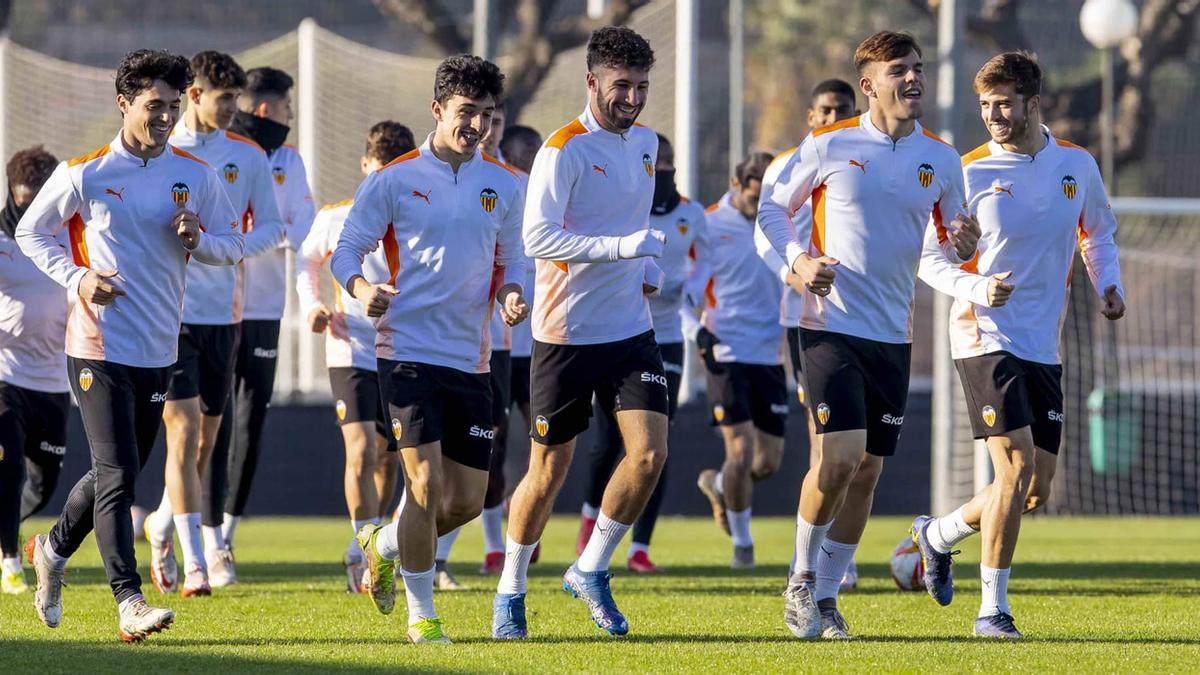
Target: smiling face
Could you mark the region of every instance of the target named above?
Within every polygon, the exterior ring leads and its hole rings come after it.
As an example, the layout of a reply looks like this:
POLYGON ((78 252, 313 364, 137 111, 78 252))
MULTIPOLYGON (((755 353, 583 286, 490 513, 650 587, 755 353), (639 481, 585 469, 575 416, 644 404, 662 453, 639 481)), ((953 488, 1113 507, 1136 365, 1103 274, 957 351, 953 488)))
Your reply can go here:
POLYGON ((587 76, 590 104, 600 124, 608 130, 617 133, 622 133, 632 127, 646 104, 649 86, 649 71, 644 69, 598 65, 588 72, 587 76))
POLYGON ((432 105, 434 118, 437 122, 435 138, 439 146, 462 156, 473 154, 478 147, 485 132, 490 129, 496 103, 492 96, 486 95, 481 98, 470 98, 457 94, 451 96, 443 103, 435 100, 432 105))
POLYGON ((979 94, 979 101, 981 117, 993 141, 1001 145, 1019 143, 1028 136, 1031 127, 1035 125, 1041 98, 1035 95, 1027 99, 1016 92, 1016 84, 1002 84, 979 94))
POLYGON ((922 59, 916 51, 912 50, 905 56, 884 62, 873 62, 866 65, 859 83, 863 92, 887 118, 903 121, 917 120, 922 114, 922 104, 925 82, 922 59))
POLYGON ((155 80, 150 87, 138 93, 132 100, 127 100, 122 94, 117 97, 118 106, 123 116, 123 133, 127 139, 135 142, 143 148, 152 149, 164 147, 180 115, 181 93, 162 80, 155 80))

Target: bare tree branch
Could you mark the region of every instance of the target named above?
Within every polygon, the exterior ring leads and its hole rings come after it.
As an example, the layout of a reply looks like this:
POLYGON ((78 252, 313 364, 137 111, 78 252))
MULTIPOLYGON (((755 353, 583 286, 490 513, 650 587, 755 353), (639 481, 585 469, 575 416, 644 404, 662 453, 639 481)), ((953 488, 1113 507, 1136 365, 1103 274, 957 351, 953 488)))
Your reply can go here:
POLYGON ((397 18, 411 25, 432 41, 447 54, 457 54, 469 51, 471 42, 469 35, 465 35, 461 32, 453 15, 437 0, 372 0, 383 15, 397 18))

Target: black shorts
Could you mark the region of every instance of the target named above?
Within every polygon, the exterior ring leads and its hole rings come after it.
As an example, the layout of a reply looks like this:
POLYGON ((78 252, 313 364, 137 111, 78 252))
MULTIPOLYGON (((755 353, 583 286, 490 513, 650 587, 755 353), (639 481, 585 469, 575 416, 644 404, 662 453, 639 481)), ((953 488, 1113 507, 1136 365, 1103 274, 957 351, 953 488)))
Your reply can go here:
POLYGON ((806 394, 802 363, 800 328, 796 327, 790 327, 786 329, 788 355, 788 360, 797 389, 796 393, 798 401, 802 406, 806 406, 806 394))
POLYGON ((668 419, 674 419, 678 405, 678 398, 684 371, 684 343, 680 342, 658 344, 668 385, 668 419))
POLYGON ((241 324, 216 325, 182 324, 179 338, 177 362, 171 371, 171 380, 167 394, 167 400, 184 400, 199 396, 202 414, 212 416, 222 415, 231 392, 241 324))
POLYGON ((494 437, 490 375, 464 372, 453 368, 412 362, 400 362, 378 359, 381 392, 387 407, 391 431, 401 449, 440 441, 443 456, 460 464, 486 472, 489 466, 492 443, 494 437))
POLYGON ((1064 417, 1061 365, 1043 364, 1025 360, 1006 352, 998 352, 954 361, 965 391, 974 438, 979 439, 1002 434, 1030 426, 1035 446, 1056 455, 1060 447, 1064 417))
POLYGON ((376 432, 388 440, 388 451, 397 451, 397 445, 384 412, 377 372, 351 367, 333 367, 328 369, 332 394, 335 401, 335 411, 339 425, 353 423, 374 421, 376 432))
POLYGON ((801 329, 804 379, 817 434, 863 429, 867 431, 867 452, 877 456, 891 456, 895 453, 904 418, 909 384, 911 345, 880 342, 839 333, 801 329))
POLYGON ((509 350, 499 351, 493 350, 490 359, 490 379, 492 395, 492 415, 495 423, 500 424, 503 420, 507 420, 511 403, 512 381, 512 361, 509 350))
POLYGON ((785 372, 782 366, 731 362, 706 364, 707 392, 714 424, 729 426, 751 421, 756 429, 768 434, 779 437, 784 436, 788 410, 785 372))
POLYGON ((647 410, 667 415, 669 411, 668 382, 653 331, 615 342, 585 345, 557 345, 534 341, 531 369, 532 398, 531 403, 531 438, 540 443, 552 445, 568 442, 587 429, 592 410, 593 395, 601 405, 613 410, 647 410))
POLYGON ((531 357, 511 357, 511 403, 526 406, 530 403, 530 371, 531 357))
POLYGON ((68 412, 70 408, 70 394, 43 392, 0 382, 0 460, 8 453, 20 453, 42 465, 61 464, 65 453, 68 412))

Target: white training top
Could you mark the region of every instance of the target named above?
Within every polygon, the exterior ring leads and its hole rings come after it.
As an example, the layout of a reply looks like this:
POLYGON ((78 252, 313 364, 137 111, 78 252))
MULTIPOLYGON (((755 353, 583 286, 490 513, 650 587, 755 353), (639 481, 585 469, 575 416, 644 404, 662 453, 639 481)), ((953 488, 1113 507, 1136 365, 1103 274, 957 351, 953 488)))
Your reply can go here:
MULTIPOLYGON (((21 250, 14 239, 0 231, 0 382, 42 392, 59 393, 69 391, 64 341, 68 308, 66 294, 63 288, 39 269, 21 250)), ((59 246, 69 246, 65 232, 59 235, 59 246)))
MULTIPOLYGON (((523 345, 528 344, 531 350, 531 337, 529 325, 529 321, 523 321, 515 327, 508 326, 503 319, 501 311, 501 304, 497 302, 492 315, 490 332, 493 342, 493 351, 512 351, 518 340, 524 340, 523 345), (524 333, 523 337, 517 334, 524 333)), ((533 279, 533 263, 526 257, 526 279, 522 282, 523 296, 528 306, 532 307, 533 279)), ((517 178, 523 194, 528 184, 528 175, 515 166, 504 164, 517 178)), ((526 350, 523 356, 529 356, 530 352, 526 350)))
MULTIPOLYGON (((732 204, 732 193, 727 193, 707 210, 707 231, 694 245, 697 264, 688 283, 688 302, 694 307, 681 313, 686 317, 695 315, 695 306, 703 302, 703 324, 720 342, 713 347, 714 358, 719 362, 777 365, 782 363, 781 345, 784 332, 778 321, 777 307, 783 288, 778 276, 763 264, 754 242, 755 223, 744 216, 732 204)), ((699 325, 690 331, 689 338, 694 339, 699 325)))
POLYGON ((942 225, 943 218, 952 219, 962 210, 963 188, 958 156, 954 149, 917 124, 911 134, 895 141, 871 124, 868 113, 812 131, 802 145, 764 178, 757 222, 779 255, 791 266, 802 253, 831 256, 839 261, 831 293, 824 298, 811 293, 802 294, 801 326, 895 344, 912 342, 911 325, 916 273, 926 235, 937 239, 950 262, 961 264, 942 225), (801 205, 811 198, 813 216, 810 224, 792 222, 801 205))
POLYGON ((680 313, 683 302, 684 287, 689 275, 694 244, 700 239, 706 226, 705 209, 684 197, 672 212, 661 215, 650 213, 650 227, 666 234, 664 254, 656 261, 663 273, 664 280, 659 292, 649 298, 652 320, 656 341, 660 344, 680 343, 685 339, 680 313))
MULTIPOLYGON (((801 297, 787 282, 789 268, 786 262, 774 248, 761 228, 756 227, 754 237, 756 248, 759 256, 772 272, 777 275, 783 284, 783 290, 779 305, 779 323, 789 329, 799 327, 802 312, 801 297)), ((804 202, 796 211, 792 219, 797 232, 811 229, 812 210, 810 202, 804 202)), ((787 158, 791 156, 797 148, 791 148, 775 158, 764 175, 764 180, 776 181, 779 173, 785 165, 787 158)))
POLYGON ((605 131, 594 118, 589 107, 582 115, 551 135, 538 152, 531 173, 524 217, 524 242, 527 255, 537 260, 537 299, 532 316, 533 337, 540 342, 556 344, 593 344, 619 341, 652 330, 649 304, 642 289, 644 280, 658 285, 662 273, 652 258, 618 260, 618 238, 648 229, 658 144, 655 132, 637 124, 621 134, 605 131))
POLYGON ((1059 343, 1068 298, 1072 264, 1078 244, 1095 291, 1102 299, 1105 288, 1113 284, 1124 297, 1115 234, 1117 226, 1096 161, 1086 150, 1066 141, 1056 140, 1043 128, 1048 143, 1033 157, 1008 151, 992 141, 963 156, 962 161, 970 208, 976 214, 983 232, 976 258, 961 267, 949 265, 929 246, 923 256, 919 276, 933 287, 955 297, 949 324, 952 356, 956 359, 1003 351, 1031 361, 1048 364, 1060 364, 1059 343), (1011 271, 1015 288, 1005 307, 988 308, 987 291, 990 275, 1011 271))
MULTIPOLYGON (((232 206, 240 216, 245 237, 245 259, 275 250, 285 240, 285 230, 276 204, 270 169, 265 152, 251 139, 226 130, 219 130, 202 134, 189 130, 182 118, 177 124, 171 138, 172 144, 197 156, 215 169, 232 206)), ((245 296, 245 272, 243 263, 235 266, 190 265, 188 269, 188 282, 184 305, 184 324, 227 325, 242 321, 245 296)))
POLYGON ((479 151, 455 172, 449 164, 437 158, 431 150, 431 136, 420 147, 396 159, 367 178, 359 188, 330 263, 334 276, 345 288, 352 277, 363 274, 363 258, 383 241, 397 295, 391 299, 387 312, 374 322, 379 333, 376 345, 379 358, 439 365, 473 373, 489 373, 491 317, 495 292, 506 283, 522 284, 525 274, 520 239, 522 192, 517 177, 499 161, 479 151))
POLYGON ((127 294, 102 307, 81 299, 73 305, 67 324, 65 350, 69 357, 107 361, 135 367, 162 367, 175 364, 189 257, 209 265, 233 265, 242 258, 244 243, 240 222, 215 172, 198 158, 172 145, 157 157, 145 161, 127 152, 119 135, 109 145, 59 165, 18 224, 16 239, 23 252, 44 272, 67 289, 70 297, 78 296, 79 285, 88 268, 120 271, 114 282, 127 294), (179 204, 196 213, 203 229, 197 247, 188 254, 171 223, 179 204), (65 251, 55 239, 65 226, 69 231, 71 252, 65 251))
POLYGON ((285 228, 285 240, 281 245, 255 257, 247 258, 244 263, 245 285, 245 304, 242 318, 250 320, 279 320, 283 317, 288 286, 286 275, 286 250, 298 251, 307 234, 315 216, 315 207, 304 164, 299 152, 293 146, 283 145, 268 155, 272 182, 277 206, 285 228))
MULTIPOLYGON (((341 287, 340 283, 332 279, 334 305, 331 309, 334 315, 325 333, 325 358, 327 367, 353 367, 373 372, 377 371, 376 343, 376 330, 372 319, 367 316, 360 302, 341 287)), ((302 315, 305 319, 320 304, 319 287, 322 282, 321 268, 334 251, 353 203, 352 198, 324 207, 314 218, 310 232, 298 252, 296 286, 302 315)), ((363 263, 363 276, 370 283, 387 283, 391 275, 384 246, 379 246, 365 257, 363 263)))

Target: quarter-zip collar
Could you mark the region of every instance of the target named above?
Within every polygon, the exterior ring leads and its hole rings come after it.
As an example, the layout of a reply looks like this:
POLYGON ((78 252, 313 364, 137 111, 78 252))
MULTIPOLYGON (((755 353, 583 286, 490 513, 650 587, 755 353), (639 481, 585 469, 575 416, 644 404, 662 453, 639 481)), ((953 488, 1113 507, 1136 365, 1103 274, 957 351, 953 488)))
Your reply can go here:
POLYGON ((871 139, 887 143, 895 149, 906 143, 910 142, 914 139, 920 138, 923 133, 923 128, 919 121, 915 121, 913 131, 909 134, 898 139, 893 140, 887 133, 877 128, 870 119, 869 111, 860 115, 860 126, 871 139))
POLYGON ((1046 142, 1042 149, 1035 155, 1030 155, 1023 153, 1019 153, 1007 150, 1000 144, 991 139, 987 144, 992 155, 997 156, 1005 156, 1019 159, 1030 162, 1034 161, 1037 157, 1052 151, 1057 145, 1056 139, 1052 135, 1048 127, 1041 124, 1041 130, 1046 142))
POLYGON ((122 137, 124 131, 118 131, 116 136, 109 145, 109 149, 112 154, 125 160, 134 163, 139 167, 148 168, 154 166, 158 163, 171 152, 170 143, 156 156, 148 159, 144 159, 131 153, 126 147, 122 137))
POLYGON ((206 133, 201 133, 193 130, 188 127, 183 117, 181 116, 172 135, 178 135, 195 143, 200 145, 204 145, 223 137, 224 129, 219 129, 206 133))
POLYGON ((425 156, 432 162, 451 174, 457 182, 457 177, 477 164, 480 158, 481 152, 480 146, 477 144, 474 154, 468 159, 460 164, 457 173, 451 164, 438 157, 433 151, 432 144, 434 134, 432 131, 419 148, 421 154, 425 156))
POLYGON ((605 129, 594 115, 589 101, 585 109, 583 115, 579 118, 585 128, 590 132, 598 132, 615 139, 627 140, 628 130, 624 133, 615 133, 605 129))

